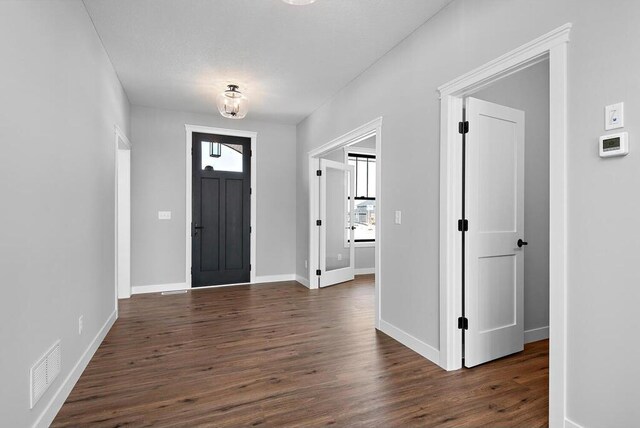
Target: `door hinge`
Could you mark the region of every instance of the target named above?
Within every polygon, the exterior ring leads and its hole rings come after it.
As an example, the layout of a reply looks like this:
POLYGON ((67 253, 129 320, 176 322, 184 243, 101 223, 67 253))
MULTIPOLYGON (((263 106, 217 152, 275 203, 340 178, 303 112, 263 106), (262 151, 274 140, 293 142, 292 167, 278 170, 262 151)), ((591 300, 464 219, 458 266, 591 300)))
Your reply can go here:
POLYGON ((194 151, 193 150, 193 146, 191 149, 191 155, 193 156, 194 151))
POLYGON ((322 225, 322 221, 321 220, 317 220, 316 223, 317 226, 321 226, 322 225))
POLYGON ((191 269, 191 275, 193 275, 193 268, 191 267, 190 271, 191 269))
POLYGON ((468 220, 466 219, 462 219, 458 220, 458 231, 463 232, 464 232, 468 231, 468 220))
POLYGON ((316 173, 317 176, 321 176, 322 174, 322 170, 317 170, 316 173))
POLYGON ((250 151, 250 157, 254 156, 253 155, 253 153, 251 149, 250 151))
POLYGON ((459 133, 461 134, 465 134, 469 132, 469 122, 467 121, 462 121, 464 122, 459 122, 459 133))
POLYGON ((459 317, 458 320, 458 329, 467 330, 468 330, 468 319, 465 317, 459 317))
POLYGON ((252 188, 250 188, 250 196, 252 193, 252 188))
POLYGON ((317 276, 321 276, 321 271, 319 268, 317 271, 316 269, 316 274, 317 276))
POLYGON ((250 233, 252 233, 252 228, 250 225, 250 233))

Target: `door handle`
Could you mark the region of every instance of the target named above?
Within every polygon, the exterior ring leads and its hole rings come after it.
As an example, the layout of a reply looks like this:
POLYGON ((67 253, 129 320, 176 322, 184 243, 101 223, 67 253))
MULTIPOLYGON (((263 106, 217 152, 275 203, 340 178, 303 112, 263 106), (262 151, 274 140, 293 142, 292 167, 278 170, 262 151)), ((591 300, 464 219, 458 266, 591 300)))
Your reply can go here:
POLYGON ((356 228, 355 226, 351 226, 349 227, 349 226, 344 228, 347 230, 355 230, 356 228))
POLYGON ((517 244, 517 245, 520 249, 523 245, 524 246, 528 245, 528 242, 521 240, 523 239, 518 239, 517 244))
POLYGON ((198 230, 203 229, 205 228, 202 226, 195 226, 194 229, 198 230))

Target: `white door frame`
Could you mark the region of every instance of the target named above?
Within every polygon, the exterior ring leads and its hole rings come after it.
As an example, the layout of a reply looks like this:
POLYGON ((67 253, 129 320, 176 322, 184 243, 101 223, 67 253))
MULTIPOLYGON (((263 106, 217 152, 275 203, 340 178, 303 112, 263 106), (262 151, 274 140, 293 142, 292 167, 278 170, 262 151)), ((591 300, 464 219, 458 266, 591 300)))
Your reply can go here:
POLYGON ((309 166, 309 217, 308 221, 309 227, 309 283, 311 289, 318 289, 316 270, 318 269, 320 236, 319 229, 316 224, 316 218, 319 208, 319 188, 313 185, 317 179, 316 172, 319 168, 319 158, 339 148, 351 146, 375 135, 376 151, 376 220, 375 243, 375 328, 380 329, 380 318, 381 264, 381 249, 382 223, 381 218, 382 208, 382 139, 382 117, 379 117, 313 150, 308 152, 309 166))
POLYGON ((461 268, 462 264, 461 241, 456 225, 461 213, 462 185, 461 161, 462 156, 458 123, 461 119, 463 98, 498 80, 544 60, 549 59, 550 79, 550 292, 549 422, 552 427, 563 427, 566 411, 566 301, 567 289, 567 170, 566 166, 567 134, 567 53, 571 24, 568 23, 486 64, 439 87, 441 102, 440 173, 440 365, 447 370, 454 370, 462 367, 461 332, 457 327, 457 319, 461 314, 461 268))
POLYGON ((119 204, 119 193, 123 191, 130 195, 131 187, 131 167, 130 158, 131 144, 129 140, 119 127, 114 125, 115 139, 115 216, 115 268, 114 273, 115 277, 115 307, 117 315, 119 298, 129 298, 131 294, 130 270, 131 238, 131 207, 130 200, 123 204, 119 204), (128 162, 123 164, 121 155, 128 155, 128 162), (128 218, 128 225, 121 227, 122 219, 128 218))
MULTIPOLYGON (((191 230, 192 214, 192 156, 191 152, 192 136, 193 132, 251 138, 251 166, 250 225, 251 229, 250 240, 250 283, 255 283, 256 279, 256 245, 257 227, 256 218, 257 206, 256 202, 257 198, 257 152, 256 148, 257 136, 257 132, 185 124, 186 136, 186 142, 185 146, 186 160, 186 207, 185 216, 186 246, 185 271, 185 282, 187 290, 192 288, 191 280, 192 244, 191 230)), ((222 287, 236 284, 223 284, 215 287, 222 287)))

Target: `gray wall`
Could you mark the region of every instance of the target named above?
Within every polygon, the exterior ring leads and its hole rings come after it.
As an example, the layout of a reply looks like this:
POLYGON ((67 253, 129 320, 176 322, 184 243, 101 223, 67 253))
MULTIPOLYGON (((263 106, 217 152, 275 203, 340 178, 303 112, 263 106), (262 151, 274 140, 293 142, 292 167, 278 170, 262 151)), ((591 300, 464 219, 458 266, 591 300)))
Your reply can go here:
POLYGON ((132 286, 185 283, 185 203, 186 193, 185 124, 244 130, 257 132, 257 257, 256 276, 294 274, 296 232, 295 225, 296 206, 295 179, 295 127, 247 120, 235 121, 213 115, 182 112, 136 106, 132 106, 131 121, 133 144, 132 159, 132 286), (172 220, 158 220, 157 215, 158 210, 172 210, 172 220))
POLYGON ((0 425, 10 427, 30 427, 44 411, 58 389, 115 309, 114 246, 115 220, 115 145, 114 124, 128 134, 129 110, 128 101, 82 3, 78 1, 2 1, 0 5, 0 55, 3 59, 0 75, 0 192, 4 209, 0 210, 2 233, 0 240, 0 271, 2 275, 2 294, 0 308, 0 425), (62 372, 33 410, 29 409, 29 369, 58 339, 62 341, 62 372), (78 336, 78 318, 84 314, 84 332, 78 336))
POLYGON ((525 188, 524 219, 524 239, 529 243, 524 252, 524 329, 529 330, 549 326, 549 62, 545 61, 502 80, 471 96, 495 103, 525 111, 525 188))
MULTIPOLYGON (((640 417, 640 407, 636 405, 638 372, 632 362, 640 358, 640 348, 623 326, 633 325, 640 294, 640 270, 636 269, 640 231, 629 227, 640 214, 640 198, 635 197, 640 181, 640 156, 634 153, 634 132, 640 129, 637 112, 640 98, 639 57, 635 54, 640 38, 640 2, 629 0, 610 2, 592 0, 456 0, 354 80, 298 126, 298 200, 305 200, 308 191, 307 152, 382 115, 383 185, 381 191, 383 199, 382 284, 382 319, 438 349, 439 341, 439 105, 437 87, 569 21, 574 24, 569 45, 568 250, 567 413, 572 420, 587 427, 612 427, 633 426, 640 417), (630 156, 605 160, 598 157, 597 137, 604 133, 603 106, 625 100, 626 126, 632 141, 630 156), (398 81, 407 92, 400 110, 396 102, 398 81), (394 225, 394 210, 403 210, 403 225, 394 225), (616 221, 604 221, 614 213, 616 221)), ((298 204, 297 273, 305 278, 304 260, 308 251, 307 204, 298 204)))

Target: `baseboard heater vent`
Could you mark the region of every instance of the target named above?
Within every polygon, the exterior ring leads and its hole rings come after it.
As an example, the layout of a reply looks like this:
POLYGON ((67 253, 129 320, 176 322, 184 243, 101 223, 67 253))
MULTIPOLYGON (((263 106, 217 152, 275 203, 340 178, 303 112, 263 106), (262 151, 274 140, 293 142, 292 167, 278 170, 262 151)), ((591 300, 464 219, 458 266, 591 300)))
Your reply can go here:
POLYGON ((60 341, 58 340, 49 350, 30 370, 30 407, 33 408, 38 401, 60 373, 61 369, 61 352, 60 341))

